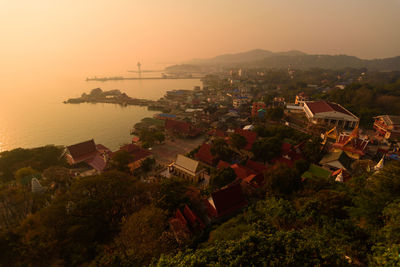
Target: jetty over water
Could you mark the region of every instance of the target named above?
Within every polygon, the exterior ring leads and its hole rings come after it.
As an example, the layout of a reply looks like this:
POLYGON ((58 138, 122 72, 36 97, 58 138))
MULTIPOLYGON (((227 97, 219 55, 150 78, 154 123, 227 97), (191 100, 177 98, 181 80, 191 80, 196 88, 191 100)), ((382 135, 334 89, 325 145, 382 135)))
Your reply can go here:
POLYGON ((106 82, 104 81, 127 80, 167 80, 172 79, 176 80, 181 79, 201 79, 205 77, 203 76, 186 76, 188 77, 182 76, 184 77, 176 76, 169 76, 165 77, 99 77, 87 78, 86 81, 99 81, 106 82))

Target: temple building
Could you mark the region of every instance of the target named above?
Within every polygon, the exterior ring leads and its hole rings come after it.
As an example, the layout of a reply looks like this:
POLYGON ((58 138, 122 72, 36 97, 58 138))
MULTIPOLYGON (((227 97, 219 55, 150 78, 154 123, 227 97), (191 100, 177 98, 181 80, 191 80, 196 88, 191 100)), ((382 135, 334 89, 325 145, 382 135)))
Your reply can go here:
POLYGON ((373 126, 376 131, 377 135, 386 139, 400 139, 400 116, 386 115, 382 115, 380 116, 374 117, 375 121, 373 126))
POLYGON ((198 182, 202 179, 204 178, 204 172, 205 170, 200 167, 199 161, 194 160, 180 154, 178 154, 177 157, 176 161, 169 165, 169 171, 173 173, 175 175, 191 181, 194 182, 198 182))
POLYGON ((303 92, 300 92, 300 93, 296 95, 295 101, 295 105, 297 105, 304 106, 304 105, 306 101, 309 101, 309 97, 303 92))
POLYGON ((354 128, 359 122, 359 118, 343 107, 339 104, 323 101, 318 101, 314 102, 306 102, 304 105, 304 111, 309 121, 315 124, 322 124, 322 123, 339 127, 340 128, 354 128))
POLYGON ((350 157, 353 159, 359 159, 364 156, 368 145, 370 140, 367 138, 361 138, 359 135, 359 131, 358 126, 349 134, 345 133, 341 133, 334 144, 332 145, 332 149, 334 152, 343 151, 350 157))
POLYGON ((94 139, 87 141, 69 146, 67 146, 66 151, 66 156, 67 160, 70 165, 77 165, 81 163, 84 163, 93 168, 97 172, 101 172, 105 169, 107 164, 108 158, 111 152, 108 148, 100 144, 95 144, 94 139))

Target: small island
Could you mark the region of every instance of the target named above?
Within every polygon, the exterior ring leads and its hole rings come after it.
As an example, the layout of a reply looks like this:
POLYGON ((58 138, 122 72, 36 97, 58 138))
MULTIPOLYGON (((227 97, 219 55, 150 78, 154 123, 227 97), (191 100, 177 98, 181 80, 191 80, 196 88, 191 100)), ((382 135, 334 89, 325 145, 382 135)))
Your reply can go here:
POLYGON ((63 102, 66 104, 94 103, 105 103, 118 104, 123 106, 132 105, 148 106, 153 105, 155 101, 143 99, 139 99, 130 97, 126 94, 117 89, 114 90, 104 91, 100 88, 96 88, 91 90, 89 94, 85 93, 82 94, 81 97, 75 98, 71 98, 63 102))

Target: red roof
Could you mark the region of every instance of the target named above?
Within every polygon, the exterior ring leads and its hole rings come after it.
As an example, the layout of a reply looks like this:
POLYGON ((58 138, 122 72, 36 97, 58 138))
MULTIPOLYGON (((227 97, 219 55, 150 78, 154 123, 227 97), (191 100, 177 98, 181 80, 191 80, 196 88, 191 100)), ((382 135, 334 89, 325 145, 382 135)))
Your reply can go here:
POLYGON ((132 161, 134 162, 152 155, 152 153, 147 150, 141 148, 141 147, 134 144, 128 144, 123 146, 117 151, 113 153, 123 150, 133 155, 133 159, 132 161))
MULTIPOLYGON (((244 179, 250 175, 255 175, 259 172, 255 170, 238 164, 234 164, 230 165, 230 164, 224 161, 220 160, 217 166, 217 169, 232 168, 234 171, 237 177, 238 178, 243 180, 244 179)), ((258 163, 254 162, 252 162, 256 164, 258 163)))
POLYGON ((193 126, 189 123, 181 121, 167 119, 166 121, 165 128, 167 131, 171 131, 177 134, 182 134, 192 136, 197 136, 201 131, 200 129, 192 127, 193 126))
POLYGON ((211 130, 207 133, 210 135, 219 137, 224 138, 226 137, 226 133, 223 131, 218 129, 215 129, 211 130))
POLYGON ((255 132, 241 129, 237 129, 236 128, 235 133, 241 135, 246 138, 247 142, 246 146, 245 147, 246 150, 251 150, 253 144, 257 139, 257 133, 255 132))
POLYGON ((258 188, 264 184, 264 178, 263 174, 256 174, 258 175, 253 174, 251 175, 250 175, 244 179, 243 180, 255 188, 258 188))
POLYGON ((305 103, 313 114, 328 112, 330 112, 334 111, 346 114, 351 116, 355 116, 352 114, 347 110, 341 106, 335 103, 328 102, 324 101, 318 101, 314 102, 311 102, 305 103))
POLYGON ((301 143, 295 146, 290 145, 292 144, 286 143, 282 143, 281 152, 281 158, 283 159, 277 159, 274 161, 280 161, 278 162, 286 163, 290 166, 293 166, 293 163, 298 160, 303 159, 303 156, 301 152, 300 147, 304 144, 302 143, 301 143))
POLYGON ((211 145, 209 144, 203 143, 199 150, 195 155, 196 159, 200 160, 201 161, 210 165, 213 165, 214 163, 215 157, 212 155, 211 150, 211 145))
POLYGON ((362 156, 365 155, 365 151, 369 142, 368 140, 364 140, 357 137, 358 136, 353 136, 345 135, 341 134, 343 135, 340 135, 337 142, 333 144, 333 147, 336 148, 346 151, 358 154, 362 156))
POLYGON ((96 148, 99 152, 107 154, 110 154, 111 152, 111 150, 103 145, 101 144, 96 144, 96 148))
POLYGON ((243 193, 240 184, 236 184, 223 189, 222 189, 211 194, 217 213, 218 217, 234 212, 247 205, 247 202, 243 195, 243 193))
POLYGON ((69 146, 67 146, 67 148, 69 153, 76 162, 84 160, 89 157, 93 157, 97 151, 95 143, 93 139, 88 141, 87 141, 69 146))
POLYGON ((249 159, 246 164, 246 166, 247 168, 252 170, 257 173, 261 173, 265 171, 268 167, 265 165, 259 162, 254 161, 249 159))
POLYGON ((218 162, 217 169, 221 169, 230 167, 230 164, 227 162, 221 160, 218 162))
POLYGON ((288 143, 282 143, 281 149, 281 153, 284 155, 290 152, 292 148, 292 145, 288 143))
POLYGON ((198 228, 202 229, 205 227, 204 223, 200 220, 192 210, 186 205, 185 206, 183 210, 184 217, 188 220, 193 230, 194 229, 198 228))
POLYGON ((244 167, 237 164, 233 164, 233 165, 229 166, 234 170, 237 177, 238 178, 242 179, 242 180, 251 174, 255 174, 252 171, 244 167))
POLYGON ((85 162, 93 168, 98 171, 103 171, 105 168, 107 164, 106 161, 102 155, 101 155, 99 151, 95 156, 89 159, 85 160, 85 162))
POLYGON ((178 220, 180 220, 182 224, 186 225, 187 223, 186 219, 185 218, 179 209, 177 209, 175 216, 178 220))

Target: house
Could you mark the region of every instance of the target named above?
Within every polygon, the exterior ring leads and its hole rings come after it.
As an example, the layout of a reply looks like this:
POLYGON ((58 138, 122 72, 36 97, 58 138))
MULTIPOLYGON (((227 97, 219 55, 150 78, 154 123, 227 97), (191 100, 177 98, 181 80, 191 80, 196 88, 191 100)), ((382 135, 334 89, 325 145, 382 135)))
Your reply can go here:
POLYGON ((254 161, 249 159, 247 161, 245 166, 249 169, 255 172, 256 173, 261 173, 265 172, 268 168, 268 166, 262 163, 254 161))
POLYGON ((113 153, 114 154, 117 152, 121 151, 125 151, 129 153, 132 157, 132 158, 128 166, 131 172, 132 172, 141 167, 144 160, 148 158, 152 158, 153 156, 151 152, 145 149, 144 149, 137 145, 133 144, 126 144, 128 145, 121 146, 119 150, 113 153))
POLYGON ((381 116, 374 117, 375 121, 373 126, 376 131, 377 135, 386 139, 399 139, 400 137, 400 116, 386 115, 379 115, 381 116))
POLYGON ((309 101, 309 97, 304 92, 300 92, 300 93, 296 95, 295 101, 295 105, 305 106, 304 105, 304 103, 307 101, 309 101))
POLYGON ((353 159, 352 159, 343 151, 340 151, 336 152, 331 152, 327 154, 323 157, 319 163, 322 166, 332 170, 342 169, 348 171, 352 170, 351 169, 351 164, 353 163, 353 159))
POLYGON ((175 216, 169 219, 169 224, 175 238, 178 243, 182 243, 186 241, 191 237, 193 233, 199 232, 205 228, 205 225, 199 217, 186 205, 185 206, 182 213, 178 208, 176 211, 175 216))
POLYGON ((285 142, 283 142, 281 148, 281 155, 278 157, 272 160, 273 163, 280 163, 285 164, 290 167, 293 167, 296 161, 303 159, 304 159, 301 149, 301 147, 306 143, 302 142, 295 146, 285 142))
POLYGON ((242 105, 244 105, 248 103, 249 102, 249 98, 246 96, 239 96, 241 97, 234 98, 232 104, 234 108, 238 108, 242 105))
POLYGON ((257 140, 257 133, 252 131, 240 129, 235 129, 235 133, 240 135, 244 137, 246 137, 245 138, 247 142, 246 147, 245 145, 244 149, 250 151, 252 148, 253 143, 257 140))
POLYGON ((340 151, 340 150, 345 152, 348 156, 354 159, 359 159, 365 155, 365 152, 369 142, 369 138, 361 138, 359 135, 359 130, 357 126, 352 132, 351 134, 343 133, 341 133, 337 139, 337 140, 332 146, 332 150, 335 152, 340 151))
POLYGON ((67 160, 70 165, 76 165, 82 163, 84 163, 88 165, 98 172, 102 172, 105 169, 107 161, 111 152, 108 148, 100 144, 96 145, 93 139, 87 141, 69 146, 66 147, 66 156, 67 160))
POLYGON ((184 209, 183 210, 183 214, 187 221, 192 231, 200 231, 205 228, 205 225, 201 219, 190 209, 188 205, 185 205, 184 209))
POLYGON ((185 137, 194 137, 198 136, 201 132, 201 130, 195 127, 191 124, 186 122, 175 120, 166 119, 165 129, 166 131, 171 134, 180 136, 185 137))
POLYGON ((284 97, 274 97, 273 101, 272 103, 273 107, 285 107, 286 104, 285 99, 284 97))
POLYGON ((205 170, 200 167, 199 161, 194 160, 180 154, 178 154, 177 157, 176 161, 169 166, 169 171, 178 176, 196 183, 200 181, 200 180, 204 178, 204 171, 205 170))
POLYGON ((218 129, 213 129, 211 130, 207 133, 207 134, 214 137, 223 138, 227 137, 227 135, 225 131, 218 129))
POLYGON ((304 111, 309 121, 315 124, 321 124, 323 123, 331 125, 335 125, 342 128, 354 128, 359 122, 359 118, 346 109, 340 105, 335 103, 324 101, 318 101, 314 102, 306 102, 304 105, 304 111))
POLYGON ((173 114, 164 113, 161 113, 153 115, 154 118, 164 120, 175 120, 177 116, 173 114))
POLYGON ((248 160, 245 166, 236 163, 231 165, 228 163, 224 161, 220 160, 217 166, 217 169, 232 168, 235 173, 237 178, 241 181, 243 181, 257 189, 259 187, 264 183, 264 171, 267 170, 267 166, 261 163, 256 162, 251 160, 248 160))
POLYGON ((179 244, 184 243, 184 242, 189 240, 192 234, 191 233, 189 229, 187 220, 185 218, 180 210, 178 209, 175 214, 176 215, 168 220, 170 227, 170 228, 174 234, 175 239, 179 244))
POLYGON ((204 163, 212 166, 216 164, 216 158, 211 152, 211 145, 206 143, 203 143, 196 154, 195 153, 195 158, 200 161, 204 163))
POLYGON ((210 197, 206 201, 205 199, 205 204, 207 209, 207 213, 210 218, 214 218, 218 219, 224 216, 228 216, 240 210, 248 204, 243 194, 242 189, 240 184, 235 184, 224 188, 212 193, 210 197))
POLYGON ((266 104, 263 102, 253 102, 252 107, 252 117, 255 117, 259 115, 260 108, 262 110, 264 110, 264 114, 266 109, 266 104))

